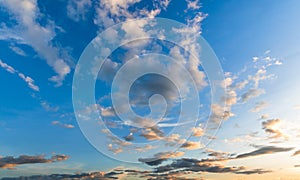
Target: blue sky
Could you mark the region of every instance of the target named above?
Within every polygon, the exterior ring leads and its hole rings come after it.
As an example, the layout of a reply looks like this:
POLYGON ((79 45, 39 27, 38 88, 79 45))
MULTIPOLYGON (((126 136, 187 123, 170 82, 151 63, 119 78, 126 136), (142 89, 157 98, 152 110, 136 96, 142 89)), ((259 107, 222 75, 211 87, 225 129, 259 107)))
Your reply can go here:
MULTIPOLYGON (((261 0, 251 1, 228 0, 178 1, 146 1, 132 0, 128 1, 86 0, 50 1, 22 0, 0 0, 0 78, 2 82, 0 97, 0 177, 41 174, 88 172, 94 171, 115 172, 117 167, 123 170, 119 178, 145 175, 150 178, 169 165, 173 169, 163 171, 166 178, 176 175, 173 171, 179 170, 177 176, 210 179, 251 179, 298 178, 299 170, 299 138, 300 86, 298 78, 300 34, 299 12, 300 2, 296 0, 282 1, 261 0), (84 66, 92 68, 100 61, 85 58, 94 43, 100 45, 96 51, 103 49, 104 40, 114 43, 135 37, 146 35, 160 37, 172 36, 172 32, 154 33, 146 30, 151 21, 155 17, 168 18, 185 24, 186 29, 173 40, 179 44, 169 42, 136 40, 136 44, 130 43, 121 46, 109 56, 99 73, 95 75, 95 104, 76 104, 76 80, 82 73, 88 78, 90 73, 93 78, 94 69, 82 70, 84 66), (167 76, 172 77, 174 81, 152 75, 141 77, 132 85, 129 95, 134 112, 145 117, 134 119, 126 112, 117 112, 110 97, 112 83, 118 71, 121 75, 115 90, 119 101, 123 100, 123 94, 118 94, 125 86, 132 73, 145 70, 155 67, 167 76), (213 72, 201 66, 200 58, 207 44, 196 41, 200 33, 213 50, 222 68, 222 82, 207 77, 213 72), (149 98, 156 93, 160 94, 166 99, 156 96, 150 103, 154 113, 159 113, 167 105, 167 115, 159 120, 155 116, 144 118, 151 112, 148 106, 149 98), (192 103, 186 112, 192 112, 193 108, 200 112, 200 116, 196 119, 192 113, 182 113, 184 118, 183 123, 178 122, 178 111, 185 102, 192 103), (146 56, 150 51, 167 55, 179 61, 187 71, 183 71, 165 56, 155 58, 146 56), (214 95, 212 82, 217 83, 216 87, 225 92, 227 97, 215 101, 210 98, 214 95), (177 89, 196 88, 198 93, 190 97, 192 91, 183 91, 184 98, 178 99, 174 82, 177 89), (198 162, 183 168, 178 165, 188 158, 198 162), (147 21, 139 20, 132 24, 125 20, 130 20, 145 17, 151 18, 147 21), (94 115, 101 117, 104 122, 88 119, 94 115), (125 172, 125 169, 138 170, 138 175, 125 172), (124 33, 123 37, 115 36, 114 29, 124 33), (205 126, 206 122, 212 122, 215 128, 210 129, 205 126), (214 136, 215 129, 223 119, 218 134, 214 136), (194 104, 197 96, 201 97, 199 106, 194 104), (107 128, 120 139, 117 140, 108 133, 107 128), (144 143, 143 150, 137 150, 138 143, 144 143), (128 67, 129 71, 122 74, 121 67, 128 67), (196 54, 197 60, 193 60, 189 53, 196 54), (90 132, 94 134, 94 138, 87 140, 90 132), (178 133, 172 132, 173 127, 178 127, 178 133), (193 83, 184 78, 193 77, 193 83), (142 173, 144 169, 154 173, 142 173), (106 35, 100 34, 108 28, 106 35), (90 126, 89 121, 98 123, 90 126), (132 159, 130 163, 121 160, 132 159), (183 76, 187 72, 192 76, 183 76), (154 121, 158 124, 150 125, 154 121), (79 72, 77 77, 75 71, 79 72)), ((207 62, 215 62, 212 54, 207 62)), ((85 90, 85 86, 78 88, 85 90)))

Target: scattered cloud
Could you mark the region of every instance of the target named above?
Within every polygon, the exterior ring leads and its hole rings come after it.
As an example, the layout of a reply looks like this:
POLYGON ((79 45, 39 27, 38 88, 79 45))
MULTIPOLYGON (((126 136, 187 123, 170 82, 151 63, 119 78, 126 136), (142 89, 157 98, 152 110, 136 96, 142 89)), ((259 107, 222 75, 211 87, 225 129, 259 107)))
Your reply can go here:
POLYGON ((75 128, 75 126, 71 124, 66 124, 62 123, 59 121, 52 121, 52 123, 50 124, 57 126, 63 127, 64 128, 71 129, 75 128))
POLYGON ((92 5, 92 1, 90 0, 69 0, 68 2, 67 9, 67 13, 68 17, 77 22, 81 20, 85 20, 86 18, 86 13, 88 12, 92 5))
POLYGON ((201 7, 199 3, 199 0, 187 0, 187 9, 190 10, 196 10, 200 8, 201 7))
POLYGON ((53 106, 48 103, 50 102, 45 101, 41 101, 41 106, 47 111, 52 112, 56 112, 60 109, 59 108, 58 106, 53 106))
POLYGON ((279 130, 281 121, 280 119, 271 119, 263 122, 262 123, 263 129, 264 129, 266 133, 273 135, 271 138, 282 138, 280 137, 288 138, 279 130))
POLYGON ((203 136, 204 134, 204 130, 200 127, 193 127, 192 130, 192 136, 199 137, 203 136))
POLYGON ((15 166, 27 164, 46 163, 51 163, 55 162, 62 161, 69 159, 69 156, 65 155, 54 155, 50 158, 49 159, 47 158, 43 155, 35 156, 22 155, 18 157, 16 157, 16 158, 12 156, 0 157, 0 168, 7 169, 14 169, 15 167, 15 166))
POLYGON ((1 67, 7 71, 12 74, 16 74, 25 82, 26 82, 29 87, 30 88, 35 91, 39 91, 39 87, 36 85, 34 81, 31 77, 27 76, 15 69, 11 66, 5 63, 0 59, 0 67, 1 67))
POLYGON ((269 118, 269 114, 265 114, 261 115, 260 119, 265 119, 269 118))
POLYGON ((123 152, 123 149, 121 147, 117 147, 115 148, 114 149, 113 144, 108 144, 108 150, 112 151, 114 154, 118 154, 122 152, 123 152))
POLYGON ((114 110, 113 107, 109 107, 103 108, 105 107, 100 107, 100 110, 101 116, 105 117, 109 117, 114 116, 116 115, 114 110))
POLYGON ((186 142, 180 147, 188 150, 193 150, 202 148, 205 146, 203 145, 199 142, 196 142, 188 141, 186 142))
POLYGON ((18 47, 14 45, 10 45, 9 47, 12 51, 21 56, 27 56, 27 53, 26 55, 25 51, 18 47))
POLYGON ((242 102, 246 102, 251 99, 259 96, 264 93, 265 93, 265 90, 261 89, 254 89, 252 88, 250 89, 245 93, 242 95, 242 102))
POLYGON ((153 140, 158 140, 163 139, 164 135, 164 134, 158 127, 154 126, 152 127, 144 129, 146 130, 139 135, 142 136, 148 140, 152 141, 153 140))
POLYGON ((138 159, 139 161, 151 166, 155 166, 160 164, 164 161, 169 160, 167 159, 179 157, 184 155, 184 152, 178 151, 176 152, 163 152, 155 154, 154 157, 148 158, 140 158, 138 159))
POLYGON ((213 157, 219 159, 229 158, 227 157, 230 156, 230 153, 227 152, 217 151, 211 149, 207 149, 206 151, 208 155, 208 156, 213 157))
POLYGON ((260 112, 262 109, 266 108, 269 104, 268 103, 264 101, 259 101, 261 102, 257 102, 254 107, 254 108, 249 111, 253 112, 260 112))

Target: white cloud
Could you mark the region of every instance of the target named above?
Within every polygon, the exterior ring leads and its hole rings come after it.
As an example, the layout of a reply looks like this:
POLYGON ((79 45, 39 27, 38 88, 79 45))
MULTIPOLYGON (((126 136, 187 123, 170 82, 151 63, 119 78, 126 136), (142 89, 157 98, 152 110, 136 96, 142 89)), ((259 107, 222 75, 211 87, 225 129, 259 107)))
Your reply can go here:
POLYGON ((27 56, 27 53, 26 55, 25 51, 18 47, 13 45, 9 46, 9 48, 17 54, 21 56, 27 56))
POLYGON ((188 5, 187 3, 187 9, 197 10, 198 9, 202 6, 199 5, 199 0, 187 0, 188 5))
POLYGON ((17 72, 12 66, 10 66, 2 61, 1 59, 0 61, 0 66, 3 68, 7 71, 13 74, 17 72))
POLYGON ((10 73, 15 74, 16 74, 24 81, 25 81, 30 88, 35 91, 39 91, 39 87, 36 85, 34 81, 31 77, 27 76, 15 69, 11 66, 5 63, 0 59, 0 66, 4 69, 10 73))
POLYGON ((68 17, 75 21, 85 20, 86 16, 86 14, 91 7, 92 5, 92 1, 90 0, 69 0, 68 2, 67 9, 67 13, 68 17))
POLYGON ((52 121, 52 123, 50 124, 57 126, 63 127, 64 128, 71 129, 75 128, 75 126, 71 124, 66 124, 62 123, 59 121, 52 121))
POLYGON ((0 31, 4 32, 0 39, 10 40, 13 39, 19 43, 27 44, 33 48, 41 58, 45 59, 48 65, 52 67, 53 69, 58 75, 51 77, 50 80, 56 82, 58 86, 61 85, 66 75, 70 73, 70 66, 61 58, 70 58, 68 57, 60 57, 60 50, 52 45, 52 39, 56 36, 55 29, 58 27, 51 21, 46 21, 46 25, 42 26, 38 21, 42 15, 39 10, 38 5, 36 0, 4 0, 0 1, 0 5, 6 8, 12 16, 16 21, 18 25, 8 28, 5 26, 1 27, 0 31))
POLYGON ((22 73, 18 73, 18 76, 26 82, 30 88, 36 91, 39 91, 39 87, 38 86, 34 84, 34 80, 28 76, 26 76, 22 73))
POLYGON ((115 112, 113 108, 114 107, 109 107, 103 108, 105 107, 100 107, 100 110, 101 116, 106 117, 108 117, 115 116, 115 112))
POLYGON ((211 107, 211 114, 210 118, 212 121, 217 123, 218 125, 221 120, 227 120, 231 117, 235 115, 231 112, 230 113, 230 108, 228 107, 224 107, 218 104, 212 104, 211 107))

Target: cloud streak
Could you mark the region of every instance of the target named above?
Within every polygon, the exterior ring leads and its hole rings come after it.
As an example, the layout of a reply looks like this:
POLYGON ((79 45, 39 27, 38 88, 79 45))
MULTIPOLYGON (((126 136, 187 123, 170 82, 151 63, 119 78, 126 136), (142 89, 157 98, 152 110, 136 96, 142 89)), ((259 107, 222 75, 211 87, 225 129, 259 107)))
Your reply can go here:
POLYGON ((65 155, 61 154, 63 155, 54 155, 50 158, 46 158, 44 155, 34 156, 22 155, 16 158, 12 156, 0 157, 0 168, 7 169, 14 169, 15 167, 15 166, 27 164, 46 163, 50 163, 62 161, 69 159, 69 156, 65 155))
POLYGON ((27 83, 28 87, 35 91, 39 91, 39 87, 36 85, 34 81, 31 77, 27 76, 15 69, 11 66, 5 63, 0 59, 0 67, 1 67, 7 71, 8 72, 12 74, 17 74, 23 81, 27 83))

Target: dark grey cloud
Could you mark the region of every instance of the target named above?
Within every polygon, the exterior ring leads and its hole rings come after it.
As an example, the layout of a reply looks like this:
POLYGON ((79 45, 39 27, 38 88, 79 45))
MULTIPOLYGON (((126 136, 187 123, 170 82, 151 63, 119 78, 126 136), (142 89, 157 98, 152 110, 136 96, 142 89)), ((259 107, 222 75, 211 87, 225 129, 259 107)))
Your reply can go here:
POLYGON ((241 158, 251 157, 256 156, 268 154, 278 153, 281 152, 285 152, 293 150, 294 148, 277 147, 273 146, 266 146, 262 147, 258 149, 248 153, 241 154, 236 157, 236 159, 241 158))
POLYGON ((126 136, 123 138, 127 141, 133 141, 134 139, 133 133, 131 133, 126 136))
POLYGON ((250 170, 235 172, 237 174, 244 174, 248 175, 253 174, 263 174, 273 172, 269 170, 259 169, 255 169, 254 170, 250 170))
POLYGON ((160 173, 165 172, 171 171, 175 170, 180 169, 183 171, 202 172, 221 173, 227 173, 231 172, 234 173, 243 170, 245 170, 245 167, 242 166, 238 167, 227 167, 219 164, 219 163, 210 162, 206 162, 199 160, 195 159, 191 159, 183 158, 182 159, 178 159, 174 161, 170 164, 162 166, 156 168, 156 172, 160 173))
POLYGON ((163 162, 171 158, 174 158, 179 157, 185 154, 183 153, 185 152, 178 151, 176 152, 161 152, 154 155, 153 157, 149 158, 140 158, 138 159, 139 161, 151 166, 155 166, 159 165, 163 162))
POLYGON ((46 163, 50 163, 55 162, 67 160, 70 157, 66 155, 54 155, 50 158, 45 158, 45 156, 44 155, 32 156, 24 155, 20 155, 22 156, 16 157, 16 158, 12 156, 0 157, 0 168, 9 169, 14 169, 15 167, 16 166, 26 164, 46 163))

